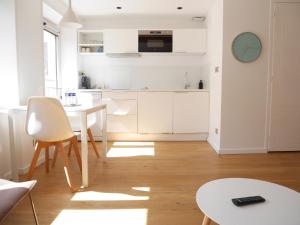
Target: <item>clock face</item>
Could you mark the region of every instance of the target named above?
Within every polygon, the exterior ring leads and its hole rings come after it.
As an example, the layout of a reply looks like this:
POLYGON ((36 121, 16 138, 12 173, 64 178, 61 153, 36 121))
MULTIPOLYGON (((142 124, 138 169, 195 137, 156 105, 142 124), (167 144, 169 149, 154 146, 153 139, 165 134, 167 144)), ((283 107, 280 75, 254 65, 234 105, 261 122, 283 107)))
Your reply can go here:
POLYGON ((260 40, 254 33, 249 32, 245 32, 240 34, 234 39, 234 40, 232 44, 232 50, 233 54, 237 60, 247 63, 255 61, 260 55, 261 54, 262 46, 260 40))

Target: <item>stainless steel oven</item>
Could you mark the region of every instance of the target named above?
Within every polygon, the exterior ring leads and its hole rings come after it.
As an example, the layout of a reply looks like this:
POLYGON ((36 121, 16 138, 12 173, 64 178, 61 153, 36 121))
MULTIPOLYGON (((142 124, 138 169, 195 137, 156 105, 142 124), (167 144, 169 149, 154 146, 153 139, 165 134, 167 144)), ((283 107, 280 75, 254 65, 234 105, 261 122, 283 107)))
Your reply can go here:
POLYGON ((139 49, 139 52, 172 52, 173 40, 173 35, 171 30, 140 30, 139 33, 139 41, 138 45, 139 49))

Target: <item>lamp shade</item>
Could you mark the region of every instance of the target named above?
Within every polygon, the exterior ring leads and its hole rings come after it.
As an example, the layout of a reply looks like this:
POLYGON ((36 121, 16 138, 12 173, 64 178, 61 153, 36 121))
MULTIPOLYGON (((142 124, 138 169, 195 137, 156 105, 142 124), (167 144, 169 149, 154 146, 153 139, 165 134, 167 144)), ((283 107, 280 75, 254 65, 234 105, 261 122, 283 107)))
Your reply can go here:
POLYGON ((73 10, 72 11, 71 1, 69 1, 69 7, 63 17, 60 23, 60 24, 62 27, 73 28, 78 29, 82 27, 82 24, 81 24, 79 19, 75 14, 73 10))

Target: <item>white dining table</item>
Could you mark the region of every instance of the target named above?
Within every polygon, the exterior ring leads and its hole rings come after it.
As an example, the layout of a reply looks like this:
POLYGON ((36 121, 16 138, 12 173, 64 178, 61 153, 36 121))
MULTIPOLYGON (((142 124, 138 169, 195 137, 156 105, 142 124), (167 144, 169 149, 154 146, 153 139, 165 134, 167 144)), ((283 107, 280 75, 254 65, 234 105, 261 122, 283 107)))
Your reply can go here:
MULTIPOLYGON (((67 116, 69 112, 70 113, 76 113, 80 116, 81 138, 81 146, 82 168, 82 187, 88 187, 89 183, 88 176, 88 149, 87 130, 87 126, 88 116, 94 113, 101 113, 102 133, 102 156, 104 161, 106 159, 107 149, 107 109, 106 104, 89 104, 85 105, 83 104, 76 106, 64 106, 67 116)), ((8 112, 9 118, 9 127, 10 137, 11 155, 12 177, 14 180, 18 180, 18 167, 16 162, 18 162, 18 154, 15 146, 14 127, 15 127, 14 122, 14 116, 16 112, 20 111, 27 111, 27 106, 17 106, 19 107, 10 108, 8 112)))

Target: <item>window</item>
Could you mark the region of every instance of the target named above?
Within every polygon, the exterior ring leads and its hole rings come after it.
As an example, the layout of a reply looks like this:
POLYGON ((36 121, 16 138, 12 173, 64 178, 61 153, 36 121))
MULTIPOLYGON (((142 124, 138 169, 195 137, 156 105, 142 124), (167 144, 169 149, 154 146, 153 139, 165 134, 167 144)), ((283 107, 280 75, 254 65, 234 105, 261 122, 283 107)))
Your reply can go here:
POLYGON ((53 97, 57 97, 58 95, 57 91, 58 89, 58 83, 57 62, 57 40, 58 36, 48 31, 44 30, 44 65, 45 85, 45 96, 53 97))

